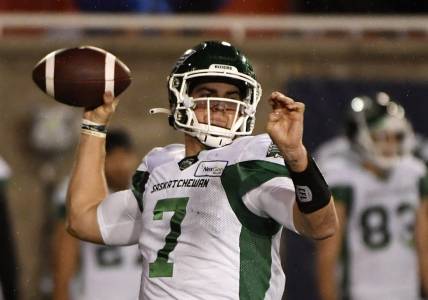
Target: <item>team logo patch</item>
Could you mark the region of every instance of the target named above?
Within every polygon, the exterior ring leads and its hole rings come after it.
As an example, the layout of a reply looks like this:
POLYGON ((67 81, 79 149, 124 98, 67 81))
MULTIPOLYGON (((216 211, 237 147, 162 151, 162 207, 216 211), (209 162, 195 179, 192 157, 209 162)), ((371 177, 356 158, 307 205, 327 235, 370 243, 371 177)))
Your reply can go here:
POLYGON ((266 157, 280 158, 284 158, 283 157, 278 148, 274 143, 271 143, 269 146, 268 150, 266 154, 266 157))
POLYGON ((195 172, 195 177, 220 177, 222 174, 228 163, 227 161, 201 161, 198 166, 195 172))
POLYGON ((302 202, 308 202, 312 201, 312 193, 309 187, 307 186, 296 185, 295 187, 296 191, 296 195, 299 201, 302 202))
POLYGON ((189 157, 185 158, 178 163, 180 170, 183 170, 187 168, 197 162, 198 160, 197 156, 191 156, 193 157, 189 157))

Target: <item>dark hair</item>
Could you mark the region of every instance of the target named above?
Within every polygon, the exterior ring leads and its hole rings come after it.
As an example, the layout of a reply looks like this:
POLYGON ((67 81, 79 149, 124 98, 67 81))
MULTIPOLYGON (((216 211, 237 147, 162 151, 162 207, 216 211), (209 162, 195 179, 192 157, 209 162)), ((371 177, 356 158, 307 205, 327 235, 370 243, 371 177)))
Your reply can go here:
POLYGON ((132 139, 128 132, 123 129, 115 128, 117 129, 110 129, 107 134, 106 141, 106 153, 108 153, 117 148, 122 148, 126 150, 133 150, 134 146, 132 139))

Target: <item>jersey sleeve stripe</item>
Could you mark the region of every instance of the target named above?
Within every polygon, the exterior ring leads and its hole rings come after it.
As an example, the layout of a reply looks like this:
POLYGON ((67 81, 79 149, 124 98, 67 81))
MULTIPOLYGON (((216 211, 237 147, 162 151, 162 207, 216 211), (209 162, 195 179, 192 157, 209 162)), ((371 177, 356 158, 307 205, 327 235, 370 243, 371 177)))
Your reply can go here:
POLYGON ((334 201, 340 202, 341 203, 345 205, 346 213, 347 216, 349 216, 351 212, 353 203, 354 196, 354 192, 351 186, 347 186, 343 185, 344 186, 331 186, 330 189, 332 193, 334 201))
POLYGON ((132 191, 137 201, 138 205, 139 208, 142 213, 143 210, 143 195, 145 190, 145 186, 148 180, 150 174, 147 172, 143 171, 139 171, 137 170, 133 176, 132 181, 132 191))
POLYGON ((281 227, 277 222, 270 218, 264 218, 256 215, 249 210, 245 205, 242 198, 246 193, 275 177, 283 176, 288 176, 288 170, 285 166, 265 161, 260 161, 248 161, 242 162, 226 167, 223 173, 221 180, 231 206, 238 218, 241 224, 253 232, 262 235, 269 236, 273 235, 279 231, 281 227))
POLYGON ((0 193, 5 193, 7 184, 7 180, 4 180, 0 178, 0 193))
POLYGON ((348 203, 352 201, 352 193, 353 195, 352 188, 349 186, 332 186, 331 189, 334 199, 334 200, 343 202, 348 203))
POLYGON ((420 179, 419 182, 419 190, 421 199, 428 199, 428 175, 426 175, 420 179))
MULTIPOLYGON (((345 298, 343 299, 349 299, 350 279, 350 270, 349 263, 351 254, 349 248, 349 234, 344 234, 340 257, 343 264, 343 273, 340 284, 345 298)), ((346 216, 350 216, 352 208, 353 202, 354 194, 353 190, 351 186, 343 185, 338 185, 336 186, 331 186, 330 189, 332 193, 334 200, 341 203, 345 205, 346 216)), ((347 223, 343 225, 346 226, 345 231, 347 233, 349 224, 347 223)))

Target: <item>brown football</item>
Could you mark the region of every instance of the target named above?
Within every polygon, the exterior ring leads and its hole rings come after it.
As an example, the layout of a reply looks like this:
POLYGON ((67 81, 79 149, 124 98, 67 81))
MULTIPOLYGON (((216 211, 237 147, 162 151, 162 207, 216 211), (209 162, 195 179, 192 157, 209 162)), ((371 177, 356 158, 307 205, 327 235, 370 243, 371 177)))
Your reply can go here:
POLYGON ((68 105, 89 108, 95 108, 103 103, 103 94, 107 91, 111 91, 116 97, 124 91, 131 83, 131 76, 129 68, 122 62, 112 54, 102 49, 91 46, 82 46, 82 47, 62 49, 51 52, 36 64, 33 70, 32 75, 34 81, 41 90, 55 99, 60 102, 68 105))

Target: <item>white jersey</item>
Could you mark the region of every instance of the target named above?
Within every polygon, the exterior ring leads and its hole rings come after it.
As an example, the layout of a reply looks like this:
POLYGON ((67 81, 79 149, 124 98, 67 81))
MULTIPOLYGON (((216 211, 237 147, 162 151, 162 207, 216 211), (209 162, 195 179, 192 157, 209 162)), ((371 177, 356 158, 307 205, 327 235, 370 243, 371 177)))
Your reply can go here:
POLYGON ((416 150, 418 158, 419 157, 427 163, 428 163, 428 139, 425 137, 423 137, 419 136, 419 137, 417 140, 417 145, 416 150))
POLYGON ((79 287, 77 295, 74 299, 95 300, 105 300, 109 299, 114 300, 120 299, 127 300, 134 300, 138 299, 138 294, 141 277, 141 272, 142 260, 137 246, 112 247, 102 246, 86 242, 82 242, 81 247, 81 266, 79 287))
MULTIPOLYGON (((87 300, 134 300, 138 299, 138 294, 141 277, 142 258, 137 246, 115 247, 104 246, 81 241, 80 244, 80 269, 77 275, 74 279, 71 287, 72 299, 87 300)), ((60 215, 64 217, 65 209, 65 201, 68 179, 63 181, 54 196, 55 203, 60 215)))
POLYGON ((5 161, 0 157, 0 182, 3 181, 8 180, 11 175, 11 172, 9 167, 5 161))
POLYGON ((253 137, 242 137, 225 147, 201 151, 197 156, 185 158, 184 146, 175 144, 162 148, 156 148, 147 155, 138 169, 133 181, 133 191, 121 192, 111 195, 98 208, 98 220, 104 241, 109 244, 126 244, 138 241, 143 258, 143 269, 140 299, 181 299, 186 300, 207 299, 281 299, 285 283, 285 277, 281 267, 279 248, 282 225, 294 231, 293 208, 295 200, 294 187, 278 151, 266 134, 253 137), (140 230, 136 229, 138 219, 142 221, 140 230))
POLYGON ((349 141, 346 136, 337 136, 327 141, 320 145, 314 155, 315 159, 316 159, 317 163, 321 164, 324 160, 328 160, 338 155, 343 155, 341 154, 348 153, 351 149, 351 145, 349 141))
POLYGON ((414 243, 414 234, 415 214, 421 200, 421 193, 420 184, 426 175, 426 169, 422 162, 410 156, 403 158, 384 180, 363 169, 354 153, 350 152, 331 157, 320 165, 326 180, 332 191, 336 201, 344 201, 347 213, 347 222, 343 236, 342 267, 343 299, 362 300, 382 299, 395 300, 414 300, 419 299, 419 283, 417 254, 414 243))

